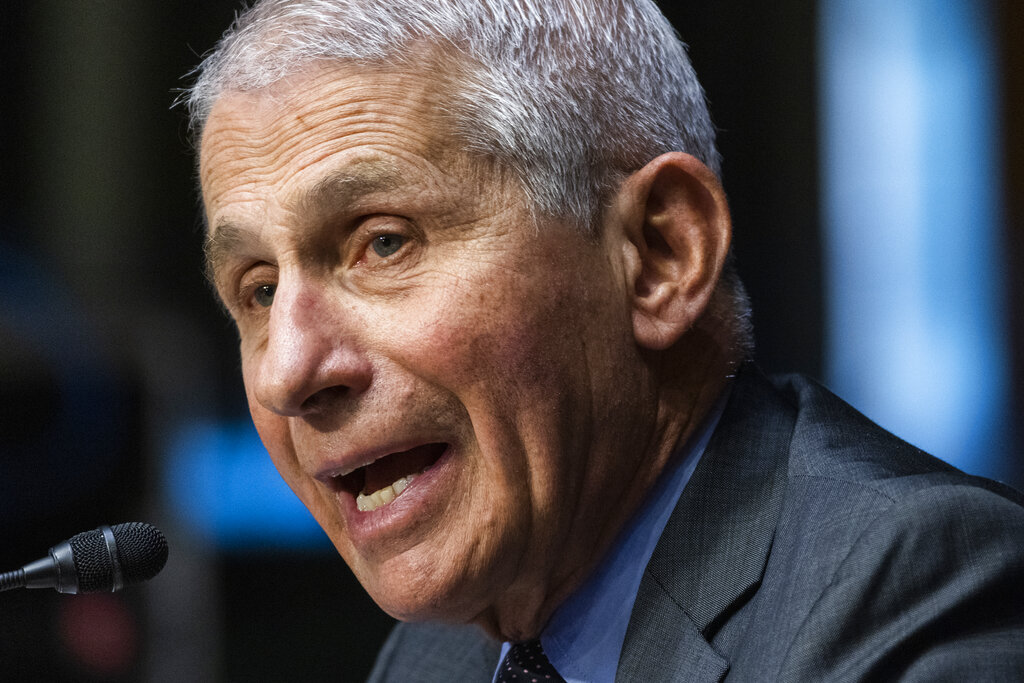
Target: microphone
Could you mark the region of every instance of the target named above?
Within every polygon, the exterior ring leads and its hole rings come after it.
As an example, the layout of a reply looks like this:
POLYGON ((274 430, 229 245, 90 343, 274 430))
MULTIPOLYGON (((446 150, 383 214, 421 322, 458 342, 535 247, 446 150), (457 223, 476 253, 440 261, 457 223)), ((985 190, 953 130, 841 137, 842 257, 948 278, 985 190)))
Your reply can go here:
POLYGON ((151 579, 163 569, 169 553, 165 536, 154 526, 139 521, 110 526, 104 525, 96 529, 78 534, 50 548, 48 556, 26 565, 20 569, 0 574, 0 592, 17 588, 54 588, 61 593, 115 592, 128 585, 151 579))

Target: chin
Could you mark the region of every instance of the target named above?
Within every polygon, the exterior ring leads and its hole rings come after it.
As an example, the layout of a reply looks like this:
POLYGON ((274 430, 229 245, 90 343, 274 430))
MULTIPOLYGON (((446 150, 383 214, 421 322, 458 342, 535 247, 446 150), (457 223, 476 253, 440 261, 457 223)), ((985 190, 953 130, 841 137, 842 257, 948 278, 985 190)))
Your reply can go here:
POLYGON ((435 590, 431 593, 411 591, 406 588, 399 592, 393 590, 377 591, 368 591, 378 606, 395 619, 406 622, 420 622, 467 623, 475 620, 481 610, 472 608, 463 600, 456 599, 454 591, 435 590))
POLYGON ((451 571, 452 567, 436 562, 401 562, 396 557, 365 577, 356 571, 357 577, 377 605, 391 616, 401 621, 412 622, 430 621, 448 623, 468 623, 478 621, 482 613, 488 612, 497 599, 493 587, 508 585, 498 577, 468 576, 465 567, 469 564, 462 559, 450 563, 463 571, 451 571))

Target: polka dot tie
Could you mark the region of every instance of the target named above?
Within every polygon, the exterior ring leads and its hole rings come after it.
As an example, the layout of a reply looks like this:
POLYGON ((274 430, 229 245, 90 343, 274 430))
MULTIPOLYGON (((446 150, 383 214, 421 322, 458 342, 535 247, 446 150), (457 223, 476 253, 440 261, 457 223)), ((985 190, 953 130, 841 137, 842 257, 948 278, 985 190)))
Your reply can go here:
POLYGON ((559 675, 544 653, 539 640, 532 640, 513 644, 501 664, 497 679, 497 683, 543 683, 560 682, 564 683, 564 679, 559 675))

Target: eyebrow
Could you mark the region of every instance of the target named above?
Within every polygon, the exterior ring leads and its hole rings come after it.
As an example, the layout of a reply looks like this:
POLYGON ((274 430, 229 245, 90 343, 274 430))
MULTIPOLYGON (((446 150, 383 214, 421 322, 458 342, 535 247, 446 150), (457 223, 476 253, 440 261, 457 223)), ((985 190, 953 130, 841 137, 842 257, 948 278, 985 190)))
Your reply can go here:
POLYGON ((393 191, 406 182, 394 163, 378 159, 368 159, 355 162, 342 169, 330 172, 307 192, 302 195, 296 203, 296 211, 301 215, 316 215, 334 211, 339 207, 349 205, 368 195, 385 191, 393 191))
POLYGON ((237 252, 241 246, 249 242, 248 233, 245 229, 230 221, 221 221, 212 229, 208 230, 203 247, 206 277, 212 285, 216 286, 216 274, 220 270, 230 254, 237 252))
MULTIPOLYGON (((369 195, 385 191, 393 191, 407 182, 393 163, 379 159, 369 159, 354 162, 341 169, 330 172, 310 189, 302 194, 295 203, 295 213, 302 216, 322 217, 337 211, 339 207, 348 206, 369 195)), ((229 219, 219 221, 208 231, 204 242, 205 272, 210 282, 215 284, 215 275, 230 257, 254 241, 252 231, 229 219)))

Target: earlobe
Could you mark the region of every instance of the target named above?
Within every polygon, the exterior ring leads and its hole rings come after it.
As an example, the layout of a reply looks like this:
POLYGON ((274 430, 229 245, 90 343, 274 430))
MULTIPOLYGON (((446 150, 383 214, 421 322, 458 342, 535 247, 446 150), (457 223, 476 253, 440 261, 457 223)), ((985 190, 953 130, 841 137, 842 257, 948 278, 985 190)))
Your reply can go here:
POLYGON ((714 173, 696 158, 682 153, 669 153, 658 157, 628 178, 622 186, 618 198, 627 244, 626 274, 631 284, 634 336, 642 347, 658 350, 670 348, 687 332, 706 310, 722 270, 731 238, 731 221, 723 188, 714 173))

